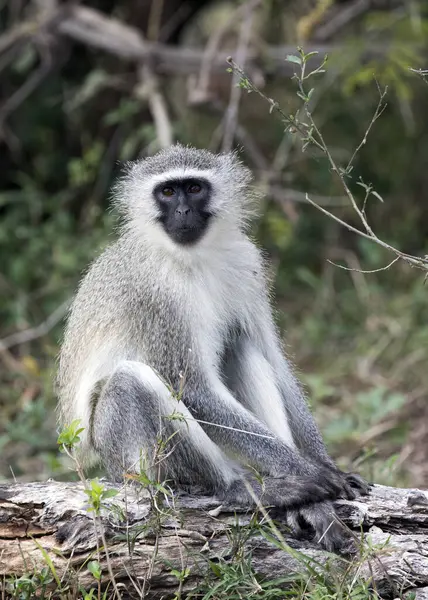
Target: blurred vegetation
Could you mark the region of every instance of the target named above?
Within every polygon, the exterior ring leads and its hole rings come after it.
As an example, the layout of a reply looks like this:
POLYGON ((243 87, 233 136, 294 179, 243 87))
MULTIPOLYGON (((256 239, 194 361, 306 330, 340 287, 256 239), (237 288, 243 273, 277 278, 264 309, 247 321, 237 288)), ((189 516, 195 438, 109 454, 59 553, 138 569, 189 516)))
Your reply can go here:
MULTIPOLYGON (((267 191, 253 233, 272 259, 278 317, 332 453, 346 469, 354 462, 362 472, 382 483, 428 485, 428 427, 426 349, 428 345, 428 305, 423 273, 399 262, 387 270, 367 275, 360 271, 382 269, 392 259, 384 250, 340 227, 303 201, 307 191, 336 214, 358 226, 343 193, 332 177, 325 159, 312 151, 304 153, 294 135, 284 135, 283 128, 257 96, 242 94, 238 121, 258 151, 237 136, 234 142, 256 174, 256 184, 267 191), (328 263, 328 259, 354 270, 348 272, 328 263)), ((108 210, 110 185, 120 171, 121 162, 156 152, 158 141, 147 98, 138 93, 138 71, 134 64, 62 38, 44 46, 41 40, 22 42, 0 58, 2 84, 0 95, 0 339, 41 324, 72 295, 82 271, 114 235, 114 216, 108 210), (44 52, 50 52, 48 73, 21 103, 10 101, 45 61, 44 52)), ((388 106, 356 160, 352 177, 372 184, 385 203, 371 199, 366 214, 378 236, 406 252, 422 256, 428 253, 428 119, 428 86, 411 70, 427 66, 428 2, 422 1, 380 3, 335 33, 327 73, 316 83, 314 115, 337 161, 346 163, 363 136, 378 101, 377 83, 388 86, 388 106), (381 50, 369 56, 366 51, 371 42, 381 50)), ((0 351, 0 477, 32 480, 52 476, 63 479, 72 476, 56 447, 55 404, 52 382, 62 325, 61 321, 46 334, 0 351)), ((238 1, 188 2, 188 13, 175 28, 167 25, 182 3, 164 0, 165 22, 149 30, 152 2, 110 0, 104 3, 93 1, 84 3, 140 29, 147 37, 171 44, 203 47, 218 28, 229 24, 221 51, 234 52, 241 20, 235 18, 238 1)), ((188 103, 189 90, 196 84, 192 76, 159 76, 175 140, 221 150, 221 120, 229 100, 231 76, 225 72, 211 76, 212 105, 188 103)), ((295 46, 300 42, 316 47, 314 30, 323 17, 319 2, 264 0, 257 6, 250 45, 261 52, 265 44, 295 46)), ((293 80, 273 75, 268 70, 261 75, 264 91, 292 112, 298 103, 293 80)), ((1 5, 0 22, 3 32, 10 31, 34 10, 32 3, 15 1, 1 5)), ((351 2, 326 3, 339 10, 351 2)))

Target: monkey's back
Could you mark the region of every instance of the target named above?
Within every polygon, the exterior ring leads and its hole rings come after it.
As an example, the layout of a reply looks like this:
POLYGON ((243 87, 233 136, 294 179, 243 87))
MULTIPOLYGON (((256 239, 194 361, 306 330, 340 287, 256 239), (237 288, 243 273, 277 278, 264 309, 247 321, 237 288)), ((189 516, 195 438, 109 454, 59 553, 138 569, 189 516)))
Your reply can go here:
MULTIPOLYGON (((121 238, 109 247, 92 263, 80 282, 77 293, 71 305, 60 353, 57 380, 59 422, 61 426, 67 425, 74 419, 81 418, 83 428, 89 425, 89 412, 85 409, 92 387, 97 380, 107 376, 116 362, 133 354, 133 348, 129 347, 130 339, 130 311, 137 295, 137 288, 145 287, 143 281, 134 282, 130 273, 135 272, 136 255, 139 251, 138 262, 143 265, 146 257, 141 251, 121 238)), ((143 298, 140 293, 139 313, 141 314, 143 298)))

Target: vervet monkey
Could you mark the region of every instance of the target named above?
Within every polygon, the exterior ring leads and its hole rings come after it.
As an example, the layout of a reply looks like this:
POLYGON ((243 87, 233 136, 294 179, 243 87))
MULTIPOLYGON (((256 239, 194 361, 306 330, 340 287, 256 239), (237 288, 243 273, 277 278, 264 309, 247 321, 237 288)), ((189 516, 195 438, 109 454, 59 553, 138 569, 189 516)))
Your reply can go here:
POLYGON ((341 473, 329 456, 291 366, 282 349, 272 315, 262 253, 245 233, 252 210, 251 174, 234 153, 218 155, 177 144, 149 158, 128 164, 125 175, 114 188, 114 203, 124 218, 119 238, 95 260, 81 282, 69 315, 60 357, 58 381, 60 425, 65 425, 78 418, 85 429, 81 441, 80 455, 89 462, 91 456, 101 461, 111 479, 120 480, 126 471, 138 472, 143 454, 154 472, 161 466, 163 476, 178 486, 197 484, 226 502, 251 504, 249 485, 264 504, 287 508, 289 521, 300 535, 307 526, 329 550, 340 547, 342 534, 335 521, 331 501, 337 498, 352 498, 367 491, 367 485, 359 476, 341 473), (160 434, 167 443, 167 450, 160 465, 156 465, 160 434), (254 470, 263 476, 262 483, 254 470))

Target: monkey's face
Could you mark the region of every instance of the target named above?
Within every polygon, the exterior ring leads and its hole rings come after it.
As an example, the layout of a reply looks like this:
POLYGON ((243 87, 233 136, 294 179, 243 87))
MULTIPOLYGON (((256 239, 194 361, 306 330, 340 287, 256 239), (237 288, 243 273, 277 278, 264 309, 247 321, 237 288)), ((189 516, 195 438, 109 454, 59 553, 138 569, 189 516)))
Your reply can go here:
POLYGON ((124 217, 127 230, 138 234, 148 247, 159 247, 173 254, 194 258, 196 250, 215 249, 219 243, 234 239, 237 229, 244 230, 254 213, 256 195, 249 188, 251 174, 234 153, 216 154, 178 144, 165 149, 150 157, 126 165, 125 176, 114 186, 114 203, 124 217))
POLYGON ((210 209, 210 201, 212 192, 210 183, 206 180, 201 178, 184 178, 182 179, 172 179, 161 182, 154 188, 153 192, 155 201, 160 211, 158 219, 165 231, 175 243, 184 245, 193 244, 203 237, 213 213, 210 209))

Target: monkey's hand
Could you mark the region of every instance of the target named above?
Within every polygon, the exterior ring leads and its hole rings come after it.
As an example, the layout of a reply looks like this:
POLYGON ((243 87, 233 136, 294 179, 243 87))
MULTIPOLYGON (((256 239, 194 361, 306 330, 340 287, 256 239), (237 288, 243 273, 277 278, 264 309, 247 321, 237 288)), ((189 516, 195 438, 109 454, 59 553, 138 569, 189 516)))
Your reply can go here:
POLYGON ((334 463, 329 463, 322 466, 323 471, 330 471, 332 477, 340 489, 339 494, 335 497, 353 500, 362 495, 366 495, 370 492, 371 484, 367 482, 364 478, 357 474, 344 472, 338 469, 334 463))
POLYGON ((225 502, 233 504, 253 505, 259 502, 265 506, 275 506, 285 508, 292 508, 338 498, 342 492, 342 478, 327 471, 316 476, 310 475, 285 475, 278 477, 267 476, 262 478, 255 477, 253 474, 247 473, 244 478, 235 480, 228 488, 218 494, 225 502))
MULTIPOLYGON (((327 479, 332 478, 339 490, 339 492, 336 498, 342 498, 350 500, 353 500, 360 496, 369 494, 372 485, 359 475, 355 473, 341 471, 329 457, 327 457, 328 462, 323 460, 321 469, 327 479), (331 475, 327 475, 329 471, 331 475)), ((307 461, 313 465, 314 472, 319 471, 320 467, 313 458, 305 457, 307 461)))

